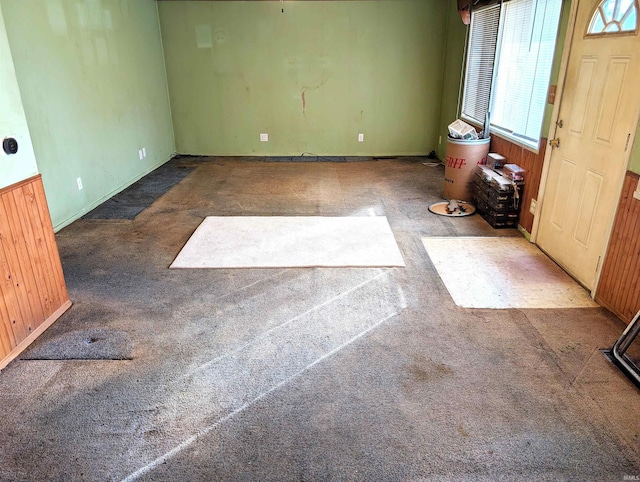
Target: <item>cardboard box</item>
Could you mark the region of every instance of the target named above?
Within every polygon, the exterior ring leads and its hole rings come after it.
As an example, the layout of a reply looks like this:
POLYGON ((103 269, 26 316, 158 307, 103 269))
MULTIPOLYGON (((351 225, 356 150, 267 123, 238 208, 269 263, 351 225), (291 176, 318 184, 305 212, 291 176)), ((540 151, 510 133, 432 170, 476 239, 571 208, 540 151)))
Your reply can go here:
POLYGON ((515 164, 505 164, 503 168, 503 175, 507 178, 514 181, 523 181, 525 177, 525 170, 519 166, 515 164))
POLYGON ((499 168, 503 167, 506 163, 506 159, 503 155, 496 153, 489 153, 487 157, 487 166, 493 169, 499 168))

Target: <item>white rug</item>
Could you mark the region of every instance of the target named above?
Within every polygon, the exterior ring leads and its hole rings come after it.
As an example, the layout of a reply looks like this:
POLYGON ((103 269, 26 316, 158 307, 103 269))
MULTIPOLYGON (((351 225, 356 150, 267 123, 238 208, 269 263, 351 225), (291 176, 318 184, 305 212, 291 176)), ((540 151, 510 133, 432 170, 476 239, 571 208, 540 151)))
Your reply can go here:
POLYGON ((431 237, 422 239, 425 248, 456 305, 467 308, 567 308, 596 307, 597 305, 589 296, 588 292, 576 282, 533 244, 523 238, 503 237, 482 238, 478 237, 431 237))
POLYGON ((260 217, 242 216, 238 217, 207 217, 196 230, 172 264, 170 268, 247 268, 302 267, 401 267, 405 264, 386 217, 260 217))

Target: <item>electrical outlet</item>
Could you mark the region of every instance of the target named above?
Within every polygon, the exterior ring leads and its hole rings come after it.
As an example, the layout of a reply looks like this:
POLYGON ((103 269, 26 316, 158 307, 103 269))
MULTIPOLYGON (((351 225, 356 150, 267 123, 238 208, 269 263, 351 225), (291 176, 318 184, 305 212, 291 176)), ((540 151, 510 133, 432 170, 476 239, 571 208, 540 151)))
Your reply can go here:
POLYGON ((363 133, 359 133, 358 136, 358 142, 364 142, 364 135, 363 133))
POLYGON ((530 203, 530 207, 529 209, 530 213, 534 215, 536 214, 537 200, 532 198, 530 203))
POLYGON ((142 148, 143 158, 146 158, 147 154, 146 153, 146 147, 144 147, 142 148))
POLYGON ((438 144, 441 144, 442 142, 442 136, 439 136, 439 140, 438 144))
POLYGON ((83 189, 83 185, 81 177, 79 177, 76 179, 78 190, 82 190, 83 189))
POLYGON ((139 159, 142 160, 143 158, 143 152, 141 148, 139 151, 139 159))
POLYGON ((269 137, 268 133, 260 133, 260 142, 267 142, 269 141, 269 137))

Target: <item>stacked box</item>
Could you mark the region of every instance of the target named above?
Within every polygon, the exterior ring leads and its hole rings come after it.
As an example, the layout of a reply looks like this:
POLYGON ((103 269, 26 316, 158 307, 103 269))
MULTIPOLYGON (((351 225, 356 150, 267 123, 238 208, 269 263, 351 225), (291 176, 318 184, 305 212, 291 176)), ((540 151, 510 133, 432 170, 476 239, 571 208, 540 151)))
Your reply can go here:
POLYGON ((505 164, 503 167, 503 176, 511 180, 518 181, 524 181, 525 170, 519 166, 515 164, 505 164))
POLYGON ((487 161, 486 164, 489 168, 493 169, 502 168, 506 163, 506 158, 500 154, 496 153, 492 153, 490 152, 487 157, 487 161))
POLYGON ((504 228, 513 228, 517 227, 519 218, 519 202, 522 183, 515 183, 506 179, 498 173, 484 166, 479 166, 474 178, 473 191, 474 200, 479 214, 493 227, 497 229, 504 228))

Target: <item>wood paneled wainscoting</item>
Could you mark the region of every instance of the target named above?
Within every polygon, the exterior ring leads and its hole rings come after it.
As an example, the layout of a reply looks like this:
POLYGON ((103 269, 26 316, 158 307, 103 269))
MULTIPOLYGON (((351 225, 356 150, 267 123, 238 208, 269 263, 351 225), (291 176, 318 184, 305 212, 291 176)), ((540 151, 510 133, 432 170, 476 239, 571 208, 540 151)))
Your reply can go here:
POLYGON ((607 252, 602 269, 600 280, 596 292, 595 300, 628 323, 640 309, 640 200, 635 199, 633 194, 638 185, 639 176, 632 172, 628 171, 625 179, 607 252))
POLYGON ((16 357, 47 328, 57 320, 71 305, 66 286, 41 177, 38 175, 0 190, 0 370, 16 357))
POLYGON ((519 225, 530 234, 533 226, 534 215, 530 213, 529 209, 530 203, 532 198, 537 198, 538 191, 540 183, 547 141, 546 137, 540 139, 540 149, 538 153, 534 152, 494 135, 491 138, 490 151, 501 154, 506 157, 508 163, 516 164, 523 168, 526 172, 525 185, 522 193, 519 225))

